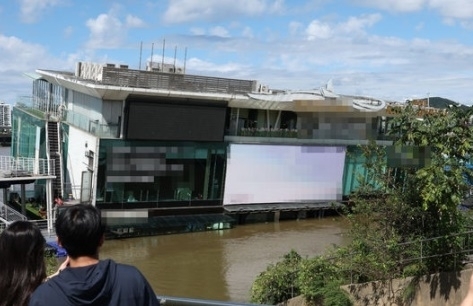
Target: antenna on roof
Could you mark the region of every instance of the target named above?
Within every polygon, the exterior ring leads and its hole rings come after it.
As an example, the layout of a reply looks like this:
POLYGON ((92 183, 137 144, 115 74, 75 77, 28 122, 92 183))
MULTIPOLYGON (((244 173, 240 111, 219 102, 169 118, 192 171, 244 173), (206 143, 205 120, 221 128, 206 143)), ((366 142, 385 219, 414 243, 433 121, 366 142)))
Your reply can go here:
POLYGON ((186 65, 187 51, 187 46, 185 49, 184 62, 184 66, 183 71, 185 75, 186 72, 186 65))
POLYGON ((177 49, 177 45, 175 46, 174 59, 174 67, 173 68, 175 73, 176 71, 176 59, 177 49))
POLYGON ((141 41, 140 45, 140 49, 139 64, 139 70, 141 70, 141 66, 142 54, 143 41, 141 41))
POLYGON ((152 71, 153 63, 153 57, 154 43, 152 43, 151 53, 150 68, 152 71))
POLYGON ((162 58, 162 62, 161 69, 163 72, 164 68, 164 61, 165 45, 165 39, 163 39, 163 47, 162 58))

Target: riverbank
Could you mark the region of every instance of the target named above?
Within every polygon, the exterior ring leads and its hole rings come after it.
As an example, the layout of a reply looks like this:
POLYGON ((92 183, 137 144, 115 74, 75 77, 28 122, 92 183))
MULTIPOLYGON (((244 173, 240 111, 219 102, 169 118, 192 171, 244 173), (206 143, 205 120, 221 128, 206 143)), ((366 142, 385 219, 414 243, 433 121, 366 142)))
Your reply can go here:
MULTIPOLYGON (((449 272, 434 274, 422 277, 416 282, 415 289, 410 300, 407 305, 414 306, 453 306, 460 305, 469 290, 469 284, 471 276, 473 272, 473 267, 469 264, 466 269, 458 272, 449 272)), ((389 282, 372 282, 360 284, 341 286, 351 297, 354 306, 379 305, 400 305, 399 297, 402 293, 404 288, 414 279, 412 277, 404 279, 396 279, 389 282)), ((280 306, 311 306, 305 300, 303 296, 298 296, 286 302, 278 304, 280 306)))

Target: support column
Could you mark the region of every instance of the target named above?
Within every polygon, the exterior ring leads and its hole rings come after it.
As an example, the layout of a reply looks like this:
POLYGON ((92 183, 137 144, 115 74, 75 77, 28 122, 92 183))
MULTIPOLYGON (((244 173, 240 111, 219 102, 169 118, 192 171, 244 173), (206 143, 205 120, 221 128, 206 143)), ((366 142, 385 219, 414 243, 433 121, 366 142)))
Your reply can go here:
POLYGON ((277 116, 276 121, 274 127, 275 129, 279 129, 279 123, 281 116, 281 110, 279 110, 277 116))
POLYGON ((275 211, 274 214, 274 222, 279 222, 280 220, 280 211, 275 211))
POLYGON ((210 179, 210 170, 211 164, 210 166, 211 160, 211 149, 207 149, 207 155, 206 166, 205 171, 204 182, 203 199, 207 200, 209 195, 209 184, 211 184, 210 179))
POLYGON ((53 213, 52 200, 53 202, 52 195, 52 180, 47 178, 46 183, 46 200, 47 220, 47 230, 50 235, 53 229, 53 213))
POLYGON ((25 184, 21 184, 21 211, 24 216, 26 216, 26 199, 25 184))
POLYGON ((239 124, 239 120, 240 108, 237 108, 237 112, 235 126, 235 136, 236 136, 240 135, 238 134, 239 124))
POLYGON ((3 188, 3 203, 6 205, 8 202, 8 188, 3 188))

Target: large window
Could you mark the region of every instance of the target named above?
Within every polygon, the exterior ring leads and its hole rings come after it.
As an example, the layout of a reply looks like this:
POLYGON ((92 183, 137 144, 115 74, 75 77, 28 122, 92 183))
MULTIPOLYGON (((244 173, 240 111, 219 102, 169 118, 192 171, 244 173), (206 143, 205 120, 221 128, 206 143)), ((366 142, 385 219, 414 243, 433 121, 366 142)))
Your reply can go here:
POLYGON ((148 142, 127 142, 112 140, 102 140, 99 159, 98 190, 97 202, 110 203, 153 203, 176 202, 190 202, 210 200, 222 200, 222 182, 225 163, 225 149, 223 144, 197 143, 183 145, 179 144, 148 142))

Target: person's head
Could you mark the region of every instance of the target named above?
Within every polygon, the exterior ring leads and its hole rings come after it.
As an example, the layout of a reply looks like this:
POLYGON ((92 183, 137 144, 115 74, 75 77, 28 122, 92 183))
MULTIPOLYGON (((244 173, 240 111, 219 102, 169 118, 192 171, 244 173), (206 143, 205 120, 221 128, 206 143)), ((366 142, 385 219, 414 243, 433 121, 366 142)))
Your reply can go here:
POLYGON ((68 207, 62 210, 58 216, 55 225, 58 241, 65 249, 71 258, 76 258, 82 256, 97 256, 99 248, 103 242, 104 226, 102 225, 100 212, 93 205, 80 204, 68 207))
POLYGON ((33 223, 26 221, 16 221, 8 226, 0 235, 0 269, 1 273, 0 282, 0 290, 1 294, 0 305, 27 305, 31 293, 46 279, 46 269, 44 257, 45 244, 45 240, 39 228, 33 223))

